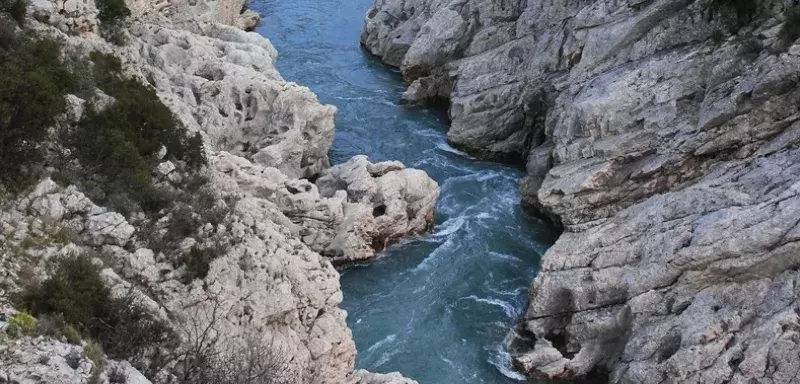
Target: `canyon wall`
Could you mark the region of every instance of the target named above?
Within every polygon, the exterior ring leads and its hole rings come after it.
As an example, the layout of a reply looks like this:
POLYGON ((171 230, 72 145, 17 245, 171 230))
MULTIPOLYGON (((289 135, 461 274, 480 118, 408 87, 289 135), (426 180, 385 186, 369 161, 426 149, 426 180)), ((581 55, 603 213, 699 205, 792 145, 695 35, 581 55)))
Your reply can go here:
MULTIPOLYGON (((228 211, 217 223, 205 222, 188 230, 176 251, 188 257, 198 249, 217 250, 205 276, 187 280, 187 267, 174 264, 174 256, 150 247, 153 238, 166 235, 178 212, 169 213, 153 224, 138 215, 124 216, 94 202, 78 188, 43 179, 31 190, 1 205, 0 230, 1 297, 47 275, 49 262, 80 254, 91 254, 103 267, 101 275, 115 296, 129 292, 183 336, 182 343, 197 342, 187 330, 210 329, 219 343, 265 337, 285 360, 287 373, 280 383, 413 384, 398 374, 383 375, 354 370, 356 349, 340 305, 342 298, 338 274, 331 263, 369 259, 389 243, 401 237, 430 230, 439 186, 422 171, 408 169, 399 162, 372 163, 363 155, 331 168, 327 155, 333 140, 335 107, 321 104, 309 89, 284 80, 273 66, 278 54, 266 38, 231 26, 241 24, 243 0, 187 2, 129 1, 132 17, 121 29, 124 44, 105 39, 96 4, 90 0, 34 0, 29 7, 27 26, 41 36, 58 38, 67 53, 84 58, 94 51, 120 58, 125 75, 150 85, 184 127, 201 135, 209 164, 205 172, 211 188, 206 206, 192 206, 188 215, 195 219, 223 206, 228 211)), ((0 342, 0 382, 46 381, 81 384, 101 370, 98 382, 115 382, 111 370, 123 370, 128 383, 150 383, 128 363, 111 361, 102 367, 85 357, 84 348, 44 337, 25 337, 18 341, 0 342)), ((181 165, 165 160, 152 173, 158 186, 178 191, 188 176, 181 165)), ((71 113, 61 125, 73 124, 99 101, 68 95, 71 113)), ((0 299, 0 314, 13 316, 17 311, 11 303, 0 299)), ((98 100, 114 103, 99 90, 98 100)), ((9 326, 4 315, 0 328, 9 326)))
POLYGON ((606 377, 613 383, 746 383, 787 383, 795 381, 800 362, 797 271, 800 266, 800 87, 800 46, 790 32, 793 1, 738 2, 675 0, 632 1, 462 0, 377 0, 366 16, 362 44, 388 64, 399 67, 410 86, 402 98, 416 103, 448 98, 452 123, 448 136, 453 145, 486 157, 525 161, 528 174, 521 184, 524 207, 552 219, 565 232, 542 259, 541 270, 531 288, 527 312, 507 339, 517 368, 534 378, 606 377))

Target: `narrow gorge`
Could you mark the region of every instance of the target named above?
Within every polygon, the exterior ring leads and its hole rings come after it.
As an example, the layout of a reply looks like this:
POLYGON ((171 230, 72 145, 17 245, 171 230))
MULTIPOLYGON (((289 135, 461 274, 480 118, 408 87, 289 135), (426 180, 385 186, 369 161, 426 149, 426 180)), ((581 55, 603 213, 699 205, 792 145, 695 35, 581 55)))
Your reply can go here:
POLYGON ((524 174, 518 168, 485 162, 453 149, 445 139, 448 121, 438 110, 399 105, 405 88, 400 75, 363 50, 358 43, 365 13, 372 1, 258 1, 251 2, 251 8, 262 15, 262 25, 255 30, 270 39, 280 54, 277 67, 285 78, 307 84, 322 102, 337 106, 336 135, 331 151, 332 163, 342 162, 357 154, 367 154, 372 161, 399 160, 409 166, 423 170, 439 183, 441 191, 436 216, 436 226, 431 234, 393 245, 377 260, 340 269, 345 308, 358 350, 357 366, 377 372, 397 371, 422 383, 516 383, 522 377, 512 370, 503 340, 523 309, 525 293, 536 272, 540 257, 558 234, 540 220, 524 215, 519 204, 518 182, 524 174))
POLYGON ((793 0, 187 0, 0 0, 0 383, 129 384, 215 384, 642 383, 792 384, 800 381, 800 6, 793 0))

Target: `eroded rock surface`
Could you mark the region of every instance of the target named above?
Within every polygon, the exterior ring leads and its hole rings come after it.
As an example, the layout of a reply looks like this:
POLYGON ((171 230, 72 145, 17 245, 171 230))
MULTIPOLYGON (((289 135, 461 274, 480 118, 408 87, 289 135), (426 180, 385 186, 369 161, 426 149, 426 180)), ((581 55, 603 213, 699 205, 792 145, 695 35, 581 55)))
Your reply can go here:
POLYGON ((762 1, 740 16, 728 2, 692 1, 613 2, 378 0, 368 14, 361 43, 388 63, 400 67, 411 86, 404 97, 413 101, 449 96, 453 123, 448 138, 455 144, 485 155, 526 159, 528 176, 522 183, 523 204, 563 225, 565 232, 542 260, 542 269, 531 290, 529 309, 510 340, 516 366, 533 377, 570 378, 607 372, 612 383, 794 382, 798 369, 796 281, 798 277, 798 175, 800 46, 779 36, 791 1, 762 1))
MULTIPOLYGON (((92 0, 57 1, 37 0, 29 8, 30 28, 61 39, 70 52, 80 56, 96 51, 120 57, 126 74, 152 85, 161 99, 190 131, 201 133, 209 160, 206 176, 212 189, 208 207, 192 207, 196 210, 226 208, 217 223, 204 222, 168 252, 150 246, 176 217, 169 215, 144 227, 142 215, 127 217, 99 206, 74 186, 61 186, 49 179, 42 180, 33 191, 0 208, 0 274, 3 290, 13 290, 31 277, 44 278, 49 261, 70 255, 87 254, 103 265, 101 276, 116 297, 132 293, 142 305, 169 322, 185 344, 191 335, 184 331, 212 325, 219 342, 242 341, 254 334, 266 338, 286 360, 290 379, 300 383, 414 383, 397 374, 353 373, 356 349, 342 309, 339 276, 331 262, 371 258, 386 242, 429 229, 439 186, 423 172, 409 169, 396 162, 372 164, 362 156, 331 169, 327 155, 333 139, 335 107, 322 105, 308 88, 284 81, 274 67, 277 52, 266 38, 241 30, 253 27, 258 19, 251 14, 240 14, 244 1, 128 1, 134 18, 123 32, 127 44, 115 45, 101 37, 97 8, 92 0), (206 276, 187 280, 186 266, 174 262, 202 249, 215 253, 206 276), (320 187, 308 180, 334 180, 320 187)), ((46 382, 83 383, 91 373, 91 365, 63 371, 59 356, 72 347, 54 340, 26 339, 10 346, 13 356, 0 358, 1 365, 14 373, 13 380, 54 375, 46 382), (46 348, 55 365, 34 366, 28 349, 46 348)), ((164 188, 179 188, 187 176, 180 165, 165 160, 152 171, 154 179, 164 188)), ((68 100, 78 119, 88 102, 71 95, 68 100)), ((99 95, 100 103, 114 103, 108 96, 99 95)))
POLYGON ((439 190, 438 185, 422 171, 407 168, 399 162, 370 163, 365 156, 358 156, 345 163, 323 171, 315 184, 305 179, 291 179, 275 168, 266 168, 226 153, 222 153, 213 160, 227 190, 239 189, 274 202, 278 209, 292 222, 286 224, 309 247, 335 263, 370 259, 390 242, 405 236, 422 233, 432 226, 434 209, 439 190))
POLYGON ((383 374, 377 374, 362 370, 357 370, 352 376, 347 383, 350 384, 419 384, 415 381, 403 377, 399 373, 383 374))
POLYGON ((38 338, 25 337, 8 345, 0 345, 0 383, 86 383, 94 376, 94 383, 103 384, 150 384, 152 383, 127 362, 107 361, 100 367, 86 356, 83 346, 73 345, 42 337, 38 338))

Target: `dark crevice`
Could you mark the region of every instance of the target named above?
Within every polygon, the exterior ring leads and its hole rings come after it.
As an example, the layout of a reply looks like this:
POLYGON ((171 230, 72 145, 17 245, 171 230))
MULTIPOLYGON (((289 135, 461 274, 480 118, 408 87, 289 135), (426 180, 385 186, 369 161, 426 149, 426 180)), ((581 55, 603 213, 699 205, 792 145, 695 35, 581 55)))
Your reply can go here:
POLYGON ((372 215, 374 217, 378 217, 382 216, 386 214, 386 209, 387 209, 386 205, 382 204, 373 208, 372 215))
POLYGON ((662 339, 661 344, 656 352, 658 362, 660 363, 665 361, 675 354, 680 348, 682 342, 682 338, 681 334, 677 331, 673 329, 667 336, 662 339))

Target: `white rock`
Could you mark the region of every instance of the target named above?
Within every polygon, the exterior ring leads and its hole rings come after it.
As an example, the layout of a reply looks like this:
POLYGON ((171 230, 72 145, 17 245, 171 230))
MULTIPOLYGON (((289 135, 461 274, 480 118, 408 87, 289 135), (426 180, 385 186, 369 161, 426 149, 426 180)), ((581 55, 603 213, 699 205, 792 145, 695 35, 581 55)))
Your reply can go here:
POLYGON ((157 169, 158 173, 162 176, 166 176, 173 172, 176 168, 175 164, 170 161, 166 161, 161 163, 157 166, 157 169))
POLYGON ((43 196, 36 199, 31 203, 30 210, 36 215, 58 221, 62 219, 67 211, 61 202, 62 195, 58 194, 52 194, 43 196))
POLYGON ((86 221, 85 231, 84 235, 90 243, 97 246, 105 244, 124 246, 135 232, 135 228, 128 223, 123 216, 115 212, 109 212, 97 215, 89 216, 86 221))

